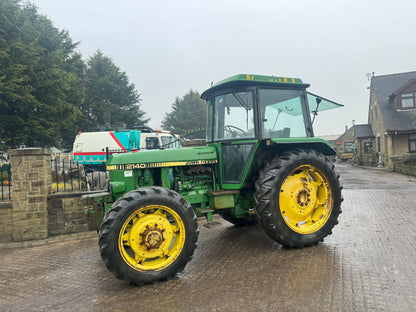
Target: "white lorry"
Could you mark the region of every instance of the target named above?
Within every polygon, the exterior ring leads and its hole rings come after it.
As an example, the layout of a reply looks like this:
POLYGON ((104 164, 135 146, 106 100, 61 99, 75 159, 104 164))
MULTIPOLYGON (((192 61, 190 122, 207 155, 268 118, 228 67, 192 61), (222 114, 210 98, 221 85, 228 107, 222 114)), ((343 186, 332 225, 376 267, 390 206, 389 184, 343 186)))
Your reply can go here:
POLYGON ((87 132, 80 132, 76 135, 73 147, 73 152, 74 162, 86 165, 101 165, 105 163, 109 155, 117 153, 164 148, 180 148, 179 138, 169 131, 165 131, 159 130, 155 131, 148 127, 141 127, 133 130, 117 130, 109 131, 87 132))

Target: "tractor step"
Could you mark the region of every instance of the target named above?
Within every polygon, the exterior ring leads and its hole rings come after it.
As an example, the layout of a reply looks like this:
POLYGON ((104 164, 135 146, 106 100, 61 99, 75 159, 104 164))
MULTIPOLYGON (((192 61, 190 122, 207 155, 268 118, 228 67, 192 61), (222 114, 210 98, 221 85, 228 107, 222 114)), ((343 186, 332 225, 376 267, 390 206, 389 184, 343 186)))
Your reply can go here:
POLYGON ((214 210, 209 208, 204 208, 200 207, 202 208, 197 208, 195 209, 195 213, 198 215, 202 215, 211 214, 215 211, 214 210))
POLYGON ((217 227, 221 225, 221 223, 217 221, 211 221, 213 222, 209 222, 205 224, 202 225, 210 229, 213 228, 217 227))

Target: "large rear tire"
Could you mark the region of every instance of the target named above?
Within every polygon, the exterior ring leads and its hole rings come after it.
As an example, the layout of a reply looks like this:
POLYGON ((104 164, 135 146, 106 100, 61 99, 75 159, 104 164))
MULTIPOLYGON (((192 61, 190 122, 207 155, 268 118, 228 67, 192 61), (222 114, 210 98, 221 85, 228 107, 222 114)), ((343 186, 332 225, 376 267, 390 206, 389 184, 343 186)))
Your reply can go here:
POLYGON ((141 285, 169 279, 182 270, 191 259, 197 244, 198 233, 199 233, 196 216, 190 204, 176 192, 162 187, 145 187, 128 193, 114 203, 112 207, 105 216, 99 232, 99 243, 101 255, 107 267, 117 278, 136 285, 141 285))
POLYGON ((341 204, 342 200, 339 176, 335 170, 333 163, 328 162, 325 156, 313 150, 299 150, 292 152, 288 152, 274 159, 261 172, 256 184, 255 200, 256 204, 256 212, 265 232, 268 236, 286 247, 301 248, 316 244, 332 233, 332 229, 338 222, 338 217, 341 212, 341 204))

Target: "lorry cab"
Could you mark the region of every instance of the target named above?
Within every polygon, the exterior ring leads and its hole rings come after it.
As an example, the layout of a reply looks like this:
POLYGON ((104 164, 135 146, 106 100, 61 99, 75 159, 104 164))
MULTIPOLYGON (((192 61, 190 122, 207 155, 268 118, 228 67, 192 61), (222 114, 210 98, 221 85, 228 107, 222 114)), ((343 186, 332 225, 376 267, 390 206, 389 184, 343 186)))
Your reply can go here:
POLYGON ((140 138, 140 150, 147 150, 163 148, 180 148, 180 143, 178 138, 172 135, 172 131, 168 131, 156 130, 158 131, 146 132, 142 132, 140 138))

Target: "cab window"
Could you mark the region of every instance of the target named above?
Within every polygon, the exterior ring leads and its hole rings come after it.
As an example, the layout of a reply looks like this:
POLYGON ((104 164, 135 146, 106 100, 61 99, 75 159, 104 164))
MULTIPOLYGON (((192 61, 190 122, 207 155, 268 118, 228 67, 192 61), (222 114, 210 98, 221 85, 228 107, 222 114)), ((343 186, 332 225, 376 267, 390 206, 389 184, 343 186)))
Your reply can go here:
POLYGON ((254 124, 253 101, 253 92, 249 91, 243 91, 241 92, 233 92, 215 97, 214 101, 215 105, 214 116, 214 140, 220 140, 244 138, 255 138, 254 124))
POLYGON ((307 128, 308 122, 308 117, 306 111, 305 94, 303 90, 262 89, 259 89, 259 98, 262 116, 261 117, 263 138, 292 138, 311 137, 311 129, 307 128))

